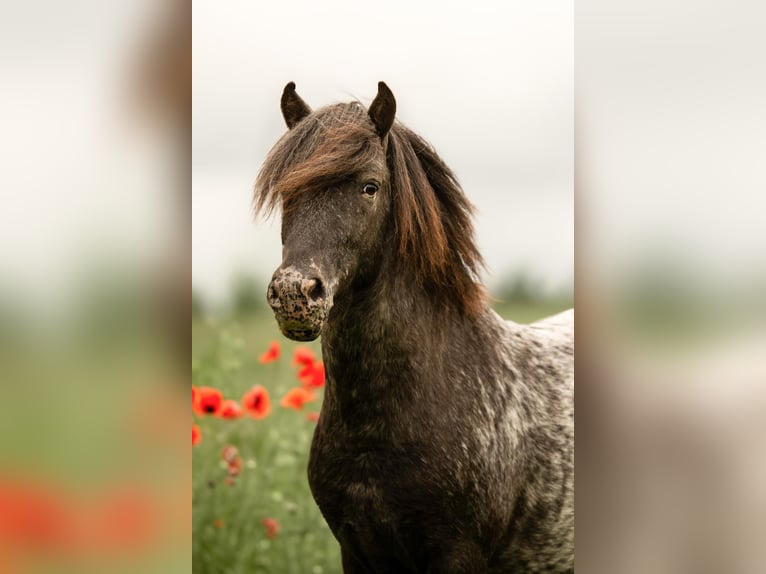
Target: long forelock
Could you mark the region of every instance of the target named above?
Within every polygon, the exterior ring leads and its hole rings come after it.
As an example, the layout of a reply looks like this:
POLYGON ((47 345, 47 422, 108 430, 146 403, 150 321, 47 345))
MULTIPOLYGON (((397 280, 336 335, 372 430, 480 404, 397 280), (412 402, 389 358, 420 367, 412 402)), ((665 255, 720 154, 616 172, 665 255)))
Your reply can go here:
POLYGON ((256 181, 254 200, 254 207, 256 214, 263 212, 269 214, 281 206, 290 204, 292 199, 300 194, 331 186, 363 170, 375 160, 380 151, 379 140, 363 106, 358 101, 346 104, 338 104, 320 109, 310 115, 286 133, 275 145, 267 157, 256 181))

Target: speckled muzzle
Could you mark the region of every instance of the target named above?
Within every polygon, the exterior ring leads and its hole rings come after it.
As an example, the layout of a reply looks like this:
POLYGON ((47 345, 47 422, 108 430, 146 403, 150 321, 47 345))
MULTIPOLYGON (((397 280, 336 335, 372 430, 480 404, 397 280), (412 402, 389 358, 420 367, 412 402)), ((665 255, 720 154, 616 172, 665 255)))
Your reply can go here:
POLYGON ((316 274, 305 274, 293 266, 277 268, 267 289, 267 300, 275 314, 280 329, 285 336, 295 341, 312 341, 318 337, 330 307, 329 299, 323 280, 316 274))

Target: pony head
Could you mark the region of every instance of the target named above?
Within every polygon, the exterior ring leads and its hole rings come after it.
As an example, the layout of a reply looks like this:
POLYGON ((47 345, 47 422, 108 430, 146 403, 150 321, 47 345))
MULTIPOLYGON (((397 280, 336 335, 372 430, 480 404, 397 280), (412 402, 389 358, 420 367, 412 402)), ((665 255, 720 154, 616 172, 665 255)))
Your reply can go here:
POLYGON ((313 111, 298 95, 291 81, 284 89, 280 103, 288 130, 270 151, 258 177, 255 190, 255 211, 271 211, 281 208, 283 259, 268 285, 267 298, 283 334, 292 340, 309 341, 318 338, 336 300, 352 292, 373 289, 382 273, 408 271, 415 283, 434 290, 434 296, 467 309, 476 307, 481 289, 473 276, 481 260, 473 241, 470 213, 471 208, 454 177, 427 143, 395 120, 396 100, 385 82, 378 83, 378 93, 368 109, 358 102, 336 104, 313 111))

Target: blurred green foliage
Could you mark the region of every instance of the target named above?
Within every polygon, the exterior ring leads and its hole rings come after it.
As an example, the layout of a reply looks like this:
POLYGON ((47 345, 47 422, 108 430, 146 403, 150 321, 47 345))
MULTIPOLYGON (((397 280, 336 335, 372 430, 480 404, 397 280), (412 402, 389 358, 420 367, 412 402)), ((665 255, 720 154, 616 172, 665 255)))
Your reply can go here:
POLYGON ((3 399, 0 403, 0 497, 14 501, 16 515, 24 519, 7 520, 0 536, 1 554, 8 549, 18 572, 188 572, 189 560, 185 522, 188 518, 188 453, 180 445, 189 428, 180 409, 185 377, 176 370, 177 356, 169 354, 164 315, 157 312, 160 295, 153 290, 154 283, 130 267, 117 271, 106 268, 78 274, 76 292, 50 300, 0 288, 0 363, 2 367, 3 399), (65 536, 68 544, 56 544, 57 536, 65 536))
POLYGON ((231 305, 230 310, 233 315, 239 317, 247 317, 264 310, 266 306, 265 299, 267 281, 258 277, 245 274, 240 274, 235 277, 232 286, 231 305))
POLYGON ((612 299, 602 302, 603 310, 611 312, 618 330, 633 342, 649 348, 676 350, 682 347, 695 347, 700 344, 714 343, 735 333, 761 329, 766 322, 766 275, 752 272, 747 281, 736 281, 732 276, 711 276, 676 257, 652 252, 624 272, 612 299))
POLYGON ((191 310, 193 320, 200 318, 206 314, 205 305, 204 300, 201 294, 196 289, 192 289, 191 310))

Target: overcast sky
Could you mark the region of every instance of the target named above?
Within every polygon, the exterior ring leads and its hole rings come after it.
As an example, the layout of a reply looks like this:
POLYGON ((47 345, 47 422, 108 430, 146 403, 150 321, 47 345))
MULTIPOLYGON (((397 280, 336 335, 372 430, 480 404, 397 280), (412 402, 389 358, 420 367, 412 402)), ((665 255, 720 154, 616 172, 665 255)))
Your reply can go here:
POLYGON ((487 282, 491 287, 510 271, 523 269, 553 290, 572 285, 573 271, 573 10, 571 1, 548 1, 497 3, 389 2, 372 5, 343 1, 271 3, 241 0, 224 2, 194 2, 193 41, 193 286, 206 296, 221 301, 234 273, 244 271, 267 277, 280 262, 279 221, 253 221, 250 206, 253 183, 265 155, 284 130, 278 100, 285 82, 296 81, 301 96, 313 107, 357 98, 367 105, 375 95, 377 80, 385 80, 397 97, 397 118, 429 140, 456 174, 478 211, 475 223, 479 245, 488 263, 487 282))

